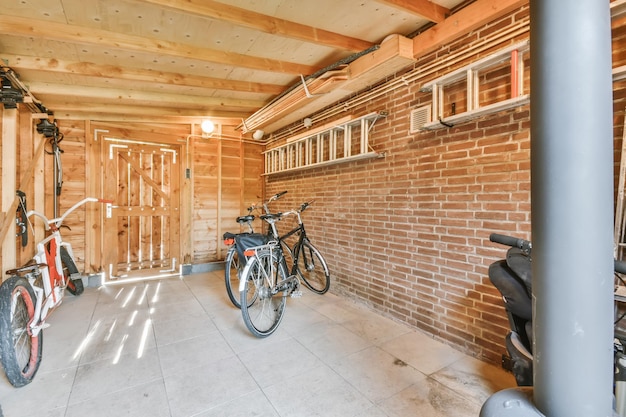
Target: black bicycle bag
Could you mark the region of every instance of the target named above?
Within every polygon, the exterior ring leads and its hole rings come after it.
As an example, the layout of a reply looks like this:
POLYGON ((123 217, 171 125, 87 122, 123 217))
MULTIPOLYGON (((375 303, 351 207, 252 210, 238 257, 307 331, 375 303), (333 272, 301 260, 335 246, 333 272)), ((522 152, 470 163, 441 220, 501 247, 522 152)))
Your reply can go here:
POLYGON ((241 234, 237 234, 234 236, 236 249, 240 260, 245 259, 244 251, 250 248, 267 244, 268 240, 268 236, 264 234, 258 233, 243 233, 241 234))

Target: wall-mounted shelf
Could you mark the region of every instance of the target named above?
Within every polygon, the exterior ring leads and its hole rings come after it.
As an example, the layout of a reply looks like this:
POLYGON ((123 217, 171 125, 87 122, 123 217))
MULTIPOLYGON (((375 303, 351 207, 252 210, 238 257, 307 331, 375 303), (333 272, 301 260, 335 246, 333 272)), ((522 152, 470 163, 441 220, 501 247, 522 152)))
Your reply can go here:
POLYGON ((373 151, 369 145, 369 132, 379 118, 387 116, 383 111, 352 119, 345 119, 329 127, 324 127, 290 139, 284 145, 265 151, 265 175, 269 175, 294 171, 363 159, 381 157, 380 153, 373 151))
POLYGON ((422 130, 429 130, 443 128, 491 113, 515 107, 528 103, 530 99, 529 94, 523 94, 524 88, 524 71, 523 54, 529 50, 529 42, 525 41, 510 46, 482 59, 458 69, 452 72, 423 85, 420 91, 432 91, 432 98, 431 119, 418 128, 422 130), (510 61, 510 94, 509 98, 485 105, 481 105, 479 98, 479 73, 501 65, 510 61), (456 114, 444 117, 444 88, 463 80, 466 79, 466 111, 456 114))

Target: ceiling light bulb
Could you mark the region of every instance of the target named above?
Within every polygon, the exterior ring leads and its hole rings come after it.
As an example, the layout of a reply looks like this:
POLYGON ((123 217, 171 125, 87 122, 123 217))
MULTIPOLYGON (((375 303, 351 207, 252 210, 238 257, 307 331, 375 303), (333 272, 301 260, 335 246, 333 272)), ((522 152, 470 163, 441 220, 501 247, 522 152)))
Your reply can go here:
POLYGON ((213 133, 215 127, 214 123, 210 120, 203 120, 201 124, 201 129, 203 133, 208 134, 213 133))
POLYGON ((311 127, 312 123, 312 119, 307 117, 303 119, 303 124, 305 128, 307 128, 311 127))

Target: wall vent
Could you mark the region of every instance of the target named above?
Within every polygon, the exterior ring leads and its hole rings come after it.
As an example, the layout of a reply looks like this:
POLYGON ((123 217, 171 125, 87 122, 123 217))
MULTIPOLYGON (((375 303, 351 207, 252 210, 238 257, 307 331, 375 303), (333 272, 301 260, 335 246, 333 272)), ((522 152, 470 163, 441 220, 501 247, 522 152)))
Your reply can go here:
POLYGON ((427 105, 411 110, 410 115, 410 133, 416 133, 420 131, 424 125, 431 122, 431 105, 427 105))

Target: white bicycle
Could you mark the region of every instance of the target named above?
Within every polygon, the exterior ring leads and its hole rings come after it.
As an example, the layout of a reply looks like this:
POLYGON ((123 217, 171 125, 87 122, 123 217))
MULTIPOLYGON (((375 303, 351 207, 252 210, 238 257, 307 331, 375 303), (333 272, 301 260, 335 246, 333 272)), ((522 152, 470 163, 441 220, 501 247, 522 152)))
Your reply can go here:
POLYGON ((39 367, 42 357, 43 329, 49 326, 46 321, 55 308, 61 304, 65 288, 73 295, 80 295, 84 290, 82 278, 75 263, 71 245, 63 241, 59 230, 65 218, 80 206, 88 202, 96 202, 107 203, 111 201, 94 198, 85 198, 70 208, 59 218, 49 219, 42 213, 32 210, 25 213, 26 220, 33 216, 42 220, 49 235, 37 244, 35 257, 24 266, 7 271, 10 276, 0 287, 0 358, 8 380, 14 387, 21 387, 31 382, 39 367))

